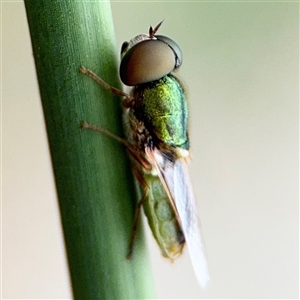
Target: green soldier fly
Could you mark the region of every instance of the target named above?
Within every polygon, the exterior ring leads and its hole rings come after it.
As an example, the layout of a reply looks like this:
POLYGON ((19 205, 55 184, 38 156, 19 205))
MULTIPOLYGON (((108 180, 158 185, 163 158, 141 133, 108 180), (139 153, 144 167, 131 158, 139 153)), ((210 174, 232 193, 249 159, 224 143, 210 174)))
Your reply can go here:
POLYGON ((132 86, 130 95, 111 86, 91 71, 83 67, 79 68, 81 72, 91 77, 103 87, 113 93, 123 97, 124 119, 127 140, 118 137, 106 130, 86 122, 81 123, 83 128, 94 130, 108 135, 124 144, 130 155, 135 176, 143 193, 143 197, 137 205, 136 212, 129 249, 129 256, 131 255, 135 233, 138 223, 141 207, 143 207, 153 234, 161 250, 163 256, 173 260, 182 253, 183 247, 187 244, 196 276, 201 286, 205 288, 210 279, 197 215, 194 195, 191 187, 187 165, 189 156, 188 121, 188 112, 186 95, 182 84, 174 73, 182 63, 182 54, 178 45, 170 38, 156 34, 162 22, 154 28, 150 27, 148 34, 140 34, 128 42, 124 42, 121 51, 120 78, 125 85, 132 86))

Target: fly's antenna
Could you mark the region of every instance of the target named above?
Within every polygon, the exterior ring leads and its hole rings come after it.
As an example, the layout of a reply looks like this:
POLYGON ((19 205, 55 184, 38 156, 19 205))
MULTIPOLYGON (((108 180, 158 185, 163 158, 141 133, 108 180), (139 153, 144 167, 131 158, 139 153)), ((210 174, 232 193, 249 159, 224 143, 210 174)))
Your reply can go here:
POLYGON ((160 27, 164 20, 162 20, 153 30, 152 26, 150 26, 149 31, 149 37, 152 38, 153 38, 156 33, 160 27))

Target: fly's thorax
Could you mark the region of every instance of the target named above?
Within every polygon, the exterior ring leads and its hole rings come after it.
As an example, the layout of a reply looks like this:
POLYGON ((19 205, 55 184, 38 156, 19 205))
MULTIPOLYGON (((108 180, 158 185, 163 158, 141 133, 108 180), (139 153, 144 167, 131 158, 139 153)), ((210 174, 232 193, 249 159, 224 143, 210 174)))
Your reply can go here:
POLYGON ((135 100, 132 109, 137 120, 144 122, 145 126, 149 132, 153 139, 154 144, 159 150, 168 151, 172 148, 180 148, 188 150, 189 146, 188 135, 187 131, 188 125, 188 112, 186 95, 180 82, 173 74, 169 74, 157 80, 134 87, 133 94, 135 100))
POLYGON ((164 256, 173 260, 174 259, 181 254, 185 241, 182 231, 177 219, 176 220, 176 215, 168 197, 164 188, 158 176, 154 176, 150 174, 144 174, 144 178, 147 183, 149 187, 149 193, 144 205, 144 210, 146 215, 153 234, 160 248, 163 255, 164 256))
MULTIPOLYGON (((155 166, 151 164, 145 152, 145 147, 150 144, 152 144, 152 138, 150 134, 142 121, 137 120, 134 114, 132 109, 125 109, 123 116, 123 121, 127 140, 133 147, 136 153, 136 158, 131 157, 132 161, 142 174, 150 174, 153 176, 157 176, 158 173, 155 166), (147 161, 148 164, 144 165, 135 159, 141 159, 147 161)), ((163 163, 162 159, 158 158, 160 163, 163 163)))
POLYGON ((128 141, 139 151, 140 151, 144 152, 145 146, 146 145, 150 142, 151 138, 150 134, 143 121, 138 120, 135 115, 133 109, 125 109, 124 113, 123 114, 123 121, 127 138, 128 141))

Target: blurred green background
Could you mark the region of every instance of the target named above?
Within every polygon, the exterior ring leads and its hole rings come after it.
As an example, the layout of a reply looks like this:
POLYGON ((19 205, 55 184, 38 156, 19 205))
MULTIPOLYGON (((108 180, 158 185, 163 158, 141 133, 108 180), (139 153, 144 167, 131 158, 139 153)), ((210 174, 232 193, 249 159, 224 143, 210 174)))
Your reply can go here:
MULTIPOLYGON (((299 205, 298 201, 299 79, 299 3, 295 2, 111 2, 118 48, 123 42, 140 33, 147 32, 150 24, 154 26, 164 18, 159 34, 170 36, 181 46, 184 56, 183 65, 179 74, 186 83, 189 95, 191 152, 192 159, 190 168, 208 254, 212 283, 206 291, 201 291, 197 284, 186 252, 173 265, 161 257, 157 246, 147 228, 147 236, 156 286, 156 291, 158 299, 217 298, 299 298, 299 205)), ((52 173, 24 6, 23 2, 6 1, 1 3, 2 41, 2 147, 3 151, 2 172, 2 298, 70 298, 69 282, 52 173)))

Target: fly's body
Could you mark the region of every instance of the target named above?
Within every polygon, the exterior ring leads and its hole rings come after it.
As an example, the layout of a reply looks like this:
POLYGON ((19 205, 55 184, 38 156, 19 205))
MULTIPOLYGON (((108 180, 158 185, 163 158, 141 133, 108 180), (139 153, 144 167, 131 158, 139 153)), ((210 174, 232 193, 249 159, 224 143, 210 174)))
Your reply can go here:
POLYGON ((181 253, 185 243, 185 239, 175 211, 170 200, 168 193, 162 183, 157 170, 157 163, 162 167, 168 165, 171 167, 172 163, 176 160, 180 152, 177 149, 188 150, 189 145, 187 133, 187 107, 186 98, 180 83, 173 75, 167 75, 160 79, 152 82, 139 85, 133 88, 132 95, 135 100, 133 105, 128 110, 125 115, 125 123, 128 127, 127 132, 128 139, 131 144, 136 146, 141 155, 146 157, 151 166, 149 171, 140 164, 135 165, 148 188, 148 192, 145 197, 143 207, 153 234, 164 256, 173 260, 181 253), (157 149, 156 157, 152 160, 145 151, 145 147, 151 153, 153 149, 157 149))
POLYGON ((174 41, 167 37, 159 35, 155 35, 161 23, 154 28, 150 27, 148 35, 142 34, 123 44, 121 56, 120 77, 124 84, 133 87, 129 95, 110 86, 92 72, 84 68, 80 70, 94 79, 106 89, 125 98, 123 104, 125 111, 125 123, 127 142, 100 128, 84 122, 83 127, 103 132, 122 142, 127 148, 131 158, 134 172, 141 188, 143 196, 137 207, 137 211, 130 246, 130 255, 132 249, 140 208, 143 207, 153 234, 164 256, 173 260, 181 253, 185 244, 187 244, 196 276, 201 286, 205 287, 209 281, 208 268, 205 256, 196 213, 195 202, 189 179, 189 175, 186 165, 186 160, 189 156, 188 121, 187 101, 183 86, 173 73, 182 64, 182 56, 180 48, 174 41))

